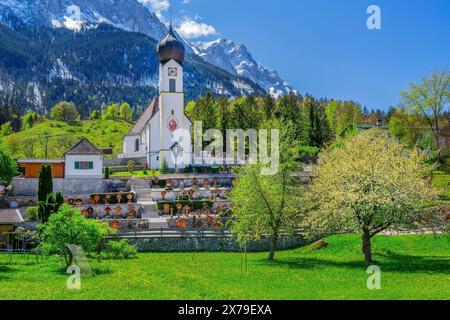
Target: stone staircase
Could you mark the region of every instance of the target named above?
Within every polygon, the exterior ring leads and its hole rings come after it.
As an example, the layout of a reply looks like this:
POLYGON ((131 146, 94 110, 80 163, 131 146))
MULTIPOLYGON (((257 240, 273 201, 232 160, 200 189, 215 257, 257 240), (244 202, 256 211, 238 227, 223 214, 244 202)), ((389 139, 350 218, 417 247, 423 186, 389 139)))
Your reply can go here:
POLYGON ((151 197, 151 185, 150 180, 146 179, 133 179, 131 182, 131 186, 132 190, 136 193, 138 203, 142 205, 143 211, 142 215, 142 219, 146 219, 149 220, 151 228, 168 228, 167 221, 165 218, 161 218, 158 214, 157 204, 151 197))

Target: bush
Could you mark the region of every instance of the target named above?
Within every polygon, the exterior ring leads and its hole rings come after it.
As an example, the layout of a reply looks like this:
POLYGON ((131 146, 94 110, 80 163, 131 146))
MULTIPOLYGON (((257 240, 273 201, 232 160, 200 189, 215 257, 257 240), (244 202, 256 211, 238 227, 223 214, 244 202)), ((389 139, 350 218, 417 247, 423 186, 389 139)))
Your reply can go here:
POLYGON ((110 241, 107 243, 106 250, 104 251, 108 258, 115 259, 129 259, 135 257, 137 253, 137 249, 135 245, 131 245, 127 239, 123 239, 119 241, 110 241))
POLYGON ((114 232, 104 223, 93 220, 86 219, 78 210, 67 205, 62 205, 57 213, 51 215, 48 222, 40 226, 41 230, 40 234, 41 242, 40 249, 47 254, 55 254, 62 255, 65 259, 67 267, 72 265, 74 256, 68 248, 66 244, 71 244, 79 246, 87 253, 93 252, 99 248, 105 236, 114 232))
POLYGON ((314 157, 318 155, 320 151, 320 148, 316 147, 308 146, 299 146, 297 150, 297 155, 300 157, 314 157))
POLYGON ((161 174, 166 174, 170 173, 170 170, 168 166, 167 162, 165 158, 164 157, 161 161, 161 166, 160 170, 161 174))
POLYGON ((9 183, 13 177, 17 174, 17 164, 12 158, 9 152, 3 144, 1 140, 0 141, 0 182, 4 181, 7 183, 9 183))
POLYGON ((37 221, 38 219, 38 207, 36 206, 32 207, 30 207, 26 209, 26 214, 28 222, 29 221, 37 221))
POLYGON ((133 160, 129 160, 127 164, 128 170, 131 174, 132 173, 134 172, 134 168, 135 164, 133 160))
POLYGON ((105 179, 109 179, 110 177, 110 171, 109 167, 106 167, 105 170, 104 177, 105 179))

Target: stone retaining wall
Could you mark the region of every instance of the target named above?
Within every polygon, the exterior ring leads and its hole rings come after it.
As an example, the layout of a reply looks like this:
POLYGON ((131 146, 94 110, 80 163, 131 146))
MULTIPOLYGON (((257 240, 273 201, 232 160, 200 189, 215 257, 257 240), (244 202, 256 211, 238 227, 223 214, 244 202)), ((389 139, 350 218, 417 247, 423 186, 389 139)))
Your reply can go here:
MULTIPOLYGON (((107 180, 103 179, 53 179, 53 188, 54 192, 63 192, 65 196, 70 196, 83 195, 95 193, 115 192, 121 190, 126 191, 130 191, 131 188, 130 183, 115 179, 111 179, 107 180)), ((37 196, 38 184, 38 179, 22 178, 16 178, 12 180, 13 190, 13 196, 37 196)))
MULTIPOLYGON (((135 238, 130 235, 129 241, 137 246, 139 252, 242 252, 243 250, 238 242, 231 238, 209 237, 195 237, 173 238, 166 237, 158 238, 135 238)), ((299 236, 293 237, 281 237, 276 248, 279 250, 293 249, 311 243, 299 236)), ((268 239, 257 241, 252 241, 247 244, 247 252, 262 252, 270 250, 270 240, 268 239)))

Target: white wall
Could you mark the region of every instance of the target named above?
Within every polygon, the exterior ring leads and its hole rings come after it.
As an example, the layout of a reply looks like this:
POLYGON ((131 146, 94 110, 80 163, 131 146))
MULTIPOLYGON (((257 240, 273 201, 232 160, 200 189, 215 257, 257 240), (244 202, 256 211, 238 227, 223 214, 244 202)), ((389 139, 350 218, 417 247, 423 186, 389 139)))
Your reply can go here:
POLYGON ((146 155, 146 144, 142 142, 146 140, 141 137, 141 135, 136 135, 134 136, 125 136, 124 138, 123 153, 125 158, 138 158, 145 157, 146 155), (135 152, 135 142, 136 138, 140 140, 140 147, 139 152, 135 152))
POLYGON ((150 125, 147 131, 147 136, 148 134, 147 140, 149 143, 148 150, 149 150, 147 158, 148 159, 149 167, 152 169, 160 169, 159 156, 160 148, 161 144, 160 131, 160 113, 158 112, 150 122, 150 125))
POLYGON ((103 178, 103 173, 102 171, 103 167, 103 155, 66 155, 65 160, 65 178, 103 178), (75 169, 75 161, 93 161, 93 170, 83 170, 75 169))

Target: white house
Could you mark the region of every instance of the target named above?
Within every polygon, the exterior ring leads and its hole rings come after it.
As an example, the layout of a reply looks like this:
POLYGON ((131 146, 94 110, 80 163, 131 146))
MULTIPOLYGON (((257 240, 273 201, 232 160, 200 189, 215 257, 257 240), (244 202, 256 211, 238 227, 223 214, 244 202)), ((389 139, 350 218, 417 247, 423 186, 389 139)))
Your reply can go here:
POLYGON ((64 154, 65 158, 65 178, 71 179, 96 178, 102 179, 103 175, 103 152, 97 148, 87 139, 82 139, 77 144, 64 154))
POLYGON ((146 158, 149 167, 159 169, 164 158, 169 168, 184 168, 192 163, 191 122, 184 114, 183 62, 185 57, 185 49, 183 44, 178 40, 170 25, 169 34, 158 44, 157 53, 160 61, 159 74, 159 96, 153 100, 130 131, 124 138, 123 153, 124 158, 146 158), (179 154, 173 152, 174 146, 180 146, 179 154))

